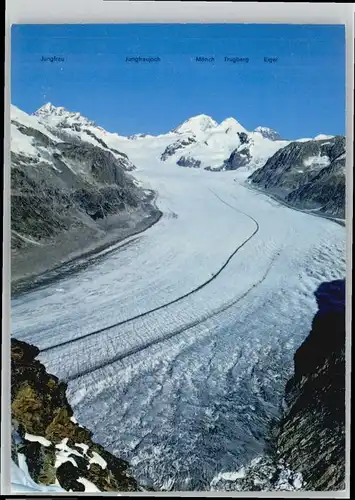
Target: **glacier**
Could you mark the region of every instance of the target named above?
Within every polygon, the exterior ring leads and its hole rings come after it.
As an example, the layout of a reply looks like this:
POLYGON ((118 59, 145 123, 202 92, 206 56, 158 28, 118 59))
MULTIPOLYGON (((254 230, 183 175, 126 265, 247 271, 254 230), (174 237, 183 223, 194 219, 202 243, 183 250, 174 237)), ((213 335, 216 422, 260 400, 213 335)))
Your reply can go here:
POLYGON ((208 490, 214 477, 239 469, 263 452, 269 424, 279 416, 284 387, 292 369, 292 354, 308 334, 317 307, 314 292, 321 282, 343 278, 345 271, 345 229, 331 221, 293 210, 262 193, 245 187, 248 170, 209 173, 201 169, 187 169, 159 162, 160 154, 172 139, 168 134, 161 137, 138 137, 134 140, 106 135, 106 141, 125 152, 137 168, 133 174, 140 184, 157 192, 157 205, 164 214, 159 222, 127 243, 100 254, 87 268, 12 299, 12 335, 16 338, 37 345, 42 351, 39 357, 49 372, 69 382, 68 399, 80 423, 94 432, 94 439, 116 455, 129 461, 136 479, 159 490, 208 490))

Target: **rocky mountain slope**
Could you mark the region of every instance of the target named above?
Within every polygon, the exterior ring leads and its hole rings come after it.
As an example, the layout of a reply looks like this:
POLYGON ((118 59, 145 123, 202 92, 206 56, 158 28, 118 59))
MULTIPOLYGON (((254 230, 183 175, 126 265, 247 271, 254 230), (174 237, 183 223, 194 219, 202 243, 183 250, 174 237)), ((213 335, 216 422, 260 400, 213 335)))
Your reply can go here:
POLYGON ((38 274, 83 253, 119 240, 154 223, 161 215, 152 203, 152 193, 143 190, 129 172, 135 168, 125 153, 107 145, 99 135, 100 129, 77 113, 70 113, 62 108, 53 108, 48 104, 31 117, 14 106, 11 111, 11 183, 12 277, 14 285, 23 279, 38 274))
POLYGON ((340 280, 322 284, 315 293, 318 305, 318 312, 314 318, 311 332, 297 351, 294 358, 295 368, 293 377, 289 381, 286 388, 286 412, 276 439, 278 455, 291 465, 293 469, 301 472, 309 490, 323 491, 328 490, 341 490, 345 488, 345 281, 340 280))
POLYGON ((294 358, 294 375, 286 384, 283 418, 273 426, 267 453, 235 472, 217 475, 211 483, 212 490, 247 491, 336 491, 345 489, 345 280, 321 283, 315 294, 318 305, 318 311, 313 320, 312 329, 308 336, 296 352, 294 358))
POLYGON ((92 433, 77 423, 66 397, 66 384, 46 372, 44 366, 35 359, 40 351, 34 346, 12 339, 11 344, 11 398, 12 420, 12 460, 16 469, 28 474, 34 483, 44 486, 58 486, 66 491, 79 492, 137 491, 139 487, 129 472, 128 463, 114 456, 92 440, 92 433))
POLYGON ((251 184, 263 189, 297 208, 315 211, 325 215, 341 218, 345 218, 345 137, 341 136, 302 142, 293 142, 278 151, 271 157, 267 161, 263 167, 253 172, 249 178, 251 184))

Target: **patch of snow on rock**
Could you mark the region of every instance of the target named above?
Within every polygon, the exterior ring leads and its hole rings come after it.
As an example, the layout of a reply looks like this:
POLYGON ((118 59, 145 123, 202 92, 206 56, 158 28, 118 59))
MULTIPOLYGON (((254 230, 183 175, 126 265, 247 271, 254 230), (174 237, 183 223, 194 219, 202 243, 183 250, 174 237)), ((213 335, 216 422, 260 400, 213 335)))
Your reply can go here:
POLYGON ((304 160, 303 164, 307 167, 318 167, 320 166, 325 167, 329 165, 330 164, 330 160, 328 156, 322 156, 318 155, 316 156, 311 156, 304 160))
POLYGON ((102 469, 105 469, 107 466, 107 462, 97 453, 93 451, 93 456, 94 457, 90 458, 89 463, 90 464, 94 463, 99 465, 102 469))
POLYGON ((45 438, 40 436, 34 435, 27 433, 25 433, 25 439, 28 441, 34 442, 38 442, 44 446, 47 447, 51 445, 52 443, 48 440, 45 438))
POLYGON ((100 491, 93 483, 86 479, 82 477, 78 477, 77 481, 85 486, 85 492, 100 492, 100 491))

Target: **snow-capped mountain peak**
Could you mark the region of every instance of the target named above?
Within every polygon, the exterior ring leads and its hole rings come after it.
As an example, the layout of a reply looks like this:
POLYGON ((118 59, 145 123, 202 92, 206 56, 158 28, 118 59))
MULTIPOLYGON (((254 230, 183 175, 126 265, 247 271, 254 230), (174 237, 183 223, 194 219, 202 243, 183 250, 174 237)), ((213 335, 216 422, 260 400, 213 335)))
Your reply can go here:
POLYGON ((243 132, 246 133, 247 131, 235 118, 231 117, 224 119, 218 126, 218 129, 228 133, 232 132, 233 133, 243 132))
POLYGON ((37 116, 46 116, 50 114, 54 114, 58 111, 56 110, 65 109, 63 108, 54 106, 50 101, 42 106, 34 113, 33 114, 37 116))
POLYGON ((74 113, 67 110, 63 107, 61 105, 60 107, 54 106, 50 101, 42 106, 32 114, 39 117, 58 116, 72 115, 76 113, 74 113))
POLYGON ((258 127, 254 129, 254 132, 260 133, 263 137, 274 141, 277 140, 281 140, 281 138, 280 134, 276 131, 270 128, 261 126, 258 126, 258 127))
POLYGON ((53 125, 58 125, 66 127, 71 127, 75 125, 95 126, 95 122, 92 121, 78 112, 72 112, 63 107, 55 107, 52 103, 48 102, 32 114, 38 117, 40 121, 45 121, 53 125))
POLYGON ((217 122, 212 118, 207 115, 201 114, 196 116, 192 117, 185 121, 172 131, 178 133, 185 133, 190 132, 194 134, 196 133, 205 132, 210 129, 217 127, 217 122))
POLYGON ((242 166, 252 170, 260 167, 279 149, 289 142, 280 140, 278 133, 265 127, 258 127, 257 131, 251 132, 233 117, 229 117, 218 123, 208 115, 198 115, 187 120, 174 130, 166 135, 167 139, 170 133, 173 141, 167 144, 160 157, 163 162, 168 161, 184 167, 204 168, 208 170, 233 170, 242 166))

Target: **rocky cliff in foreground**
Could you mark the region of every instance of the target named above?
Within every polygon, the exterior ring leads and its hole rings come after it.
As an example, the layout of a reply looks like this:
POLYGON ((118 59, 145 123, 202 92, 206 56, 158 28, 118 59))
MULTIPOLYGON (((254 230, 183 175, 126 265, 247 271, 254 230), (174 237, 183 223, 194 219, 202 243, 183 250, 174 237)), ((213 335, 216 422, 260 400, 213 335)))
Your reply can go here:
POLYGON ((277 437, 277 453, 295 470, 301 472, 309 490, 323 491, 328 490, 341 490, 345 488, 345 281, 339 280, 328 283, 323 283, 315 293, 319 310, 314 318, 311 332, 297 351, 294 358, 295 368, 293 377, 289 381, 286 388, 286 412, 277 437))
POLYGON ((35 359, 39 352, 38 348, 12 338, 11 345, 11 398, 12 420, 12 460, 18 466, 27 468, 29 474, 35 483, 42 485, 56 485, 67 491, 97 492, 138 491, 138 485, 129 472, 128 464, 108 452, 101 446, 92 441, 92 433, 77 423, 66 397, 66 385, 55 377, 47 373, 43 365, 35 359))
POLYGON ((314 318, 311 332, 296 352, 294 358, 294 376, 287 382, 283 419, 273 427, 270 438, 270 445, 266 454, 253 460, 235 472, 216 475, 211 484, 211 489, 215 491, 331 491, 345 490, 345 280, 339 280, 322 284, 315 293, 318 305, 318 311, 314 318))
POLYGON ((250 183, 283 200, 296 208, 314 211, 324 215, 345 219, 345 163, 346 159, 345 148, 345 136, 336 136, 321 140, 311 140, 303 142, 293 142, 278 151, 267 161, 263 167, 255 171, 249 178, 250 183))

